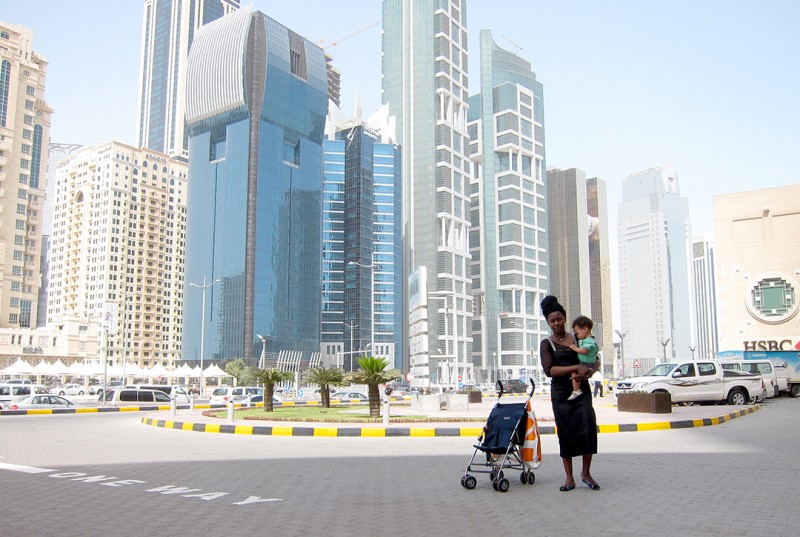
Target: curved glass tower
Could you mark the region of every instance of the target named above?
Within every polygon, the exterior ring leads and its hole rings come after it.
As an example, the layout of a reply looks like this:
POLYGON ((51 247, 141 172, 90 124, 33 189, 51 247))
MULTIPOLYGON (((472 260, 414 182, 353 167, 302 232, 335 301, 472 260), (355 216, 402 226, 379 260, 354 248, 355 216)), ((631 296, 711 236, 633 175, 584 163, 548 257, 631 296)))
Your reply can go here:
POLYGON ((266 339, 267 351, 319 352, 322 185, 322 138, 327 106, 327 73, 322 49, 260 12, 249 13, 240 10, 202 27, 195 36, 187 69, 187 120, 190 130, 190 147, 183 347, 184 360, 199 359, 202 347, 205 359, 253 358, 261 352, 260 335, 266 339), (189 286, 218 281, 204 290, 189 286))

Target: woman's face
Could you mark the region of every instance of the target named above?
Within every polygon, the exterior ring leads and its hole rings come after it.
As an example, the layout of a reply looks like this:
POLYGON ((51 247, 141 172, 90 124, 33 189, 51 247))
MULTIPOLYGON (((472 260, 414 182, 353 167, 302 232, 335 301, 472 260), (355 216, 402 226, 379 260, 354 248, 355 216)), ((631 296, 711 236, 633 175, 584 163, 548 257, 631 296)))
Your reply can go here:
POLYGON ((565 329, 565 317, 560 311, 556 311, 550 313, 547 318, 547 322, 551 329, 555 333, 563 333, 565 329))

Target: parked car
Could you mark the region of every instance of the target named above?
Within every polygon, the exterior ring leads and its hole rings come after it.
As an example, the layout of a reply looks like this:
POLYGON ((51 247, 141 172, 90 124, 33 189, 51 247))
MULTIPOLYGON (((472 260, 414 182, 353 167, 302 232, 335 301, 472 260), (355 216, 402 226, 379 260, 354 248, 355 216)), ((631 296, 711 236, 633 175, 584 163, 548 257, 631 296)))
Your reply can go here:
POLYGON ((25 384, 30 385, 34 382, 30 379, 11 379, 9 380, 3 381, 3 384, 25 384))
POLYGON ((48 390, 44 385, 24 384, 0 384, 0 403, 10 401, 13 399, 31 395, 48 394, 48 390))
POLYGON ((498 382, 502 383, 504 393, 526 393, 527 386, 525 381, 518 379, 505 379, 498 382))
MULTIPOLYGON (((91 385, 89 389, 89 394, 101 396, 103 392, 103 387, 102 383, 95 385, 91 385)), ((106 386, 109 391, 116 388, 120 388, 124 386, 124 383, 121 381, 107 381, 106 386)))
MULTIPOLYGON (((163 392, 158 390, 121 388, 119 389, 109 389, 105 396, 105 404, 113 406, 125 406, 147 404, 168 404, 172 401, 169 396, 163 392)), ((103 400, 102 394, 99 400, 103 400)))
POLYGON ((191 397, 186 389, 181 386, 151 384, 149 385, 128 385, 124 387, 127 389, 145 389, 162 391, 179 403, 184 403, 188 404, 191 400, 191 397))
MULTIPOLYGON (((263 403, 264 398, 263 394, 247 394, 243 395, 234 396, 233 400, 235 404, 250 404, 263 403)), ((272 399, 274 404, 279 404, 283 402, 282 397, 274 394, 272 399)))
POLYGON ((15 399, 9 402, 3 403, 1 409, 6 410, 47 409, 75 407, 73 403, 67 399, 58 395, 41 394, 37 395, 32 395, 15 399))
POLYGON ((223 404, 228 402, 232 398, 239 396, 248 395, 252 396, 257 395, 263 395, 264 389, 260 387, 242 386, 231 387, 231 386, 217 387, 212 393, 209 402, 211 404, 223 404))
POLYGON ((367 401, 368 397, 362 393, 358 392, 347 391, 345 392, 338 392, 330 396, 335 399, 346 400, 356 400, 367 401))
POLYGON ((63 396, 66 395, 84 395, 86 392, 86 388, 82 385, 75 383, 70 383, 49 389, 49 393, 63 396))

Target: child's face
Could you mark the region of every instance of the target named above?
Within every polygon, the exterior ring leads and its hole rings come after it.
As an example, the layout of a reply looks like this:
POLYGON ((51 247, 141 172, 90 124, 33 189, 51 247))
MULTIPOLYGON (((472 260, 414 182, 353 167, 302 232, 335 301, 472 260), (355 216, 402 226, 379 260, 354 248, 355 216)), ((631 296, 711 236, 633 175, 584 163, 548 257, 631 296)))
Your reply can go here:
POLYGON ((579 340, 580 339, 584 339, 591 334, 591 329, 588 327, 584 327, 576 325, 572 327, 579 340))

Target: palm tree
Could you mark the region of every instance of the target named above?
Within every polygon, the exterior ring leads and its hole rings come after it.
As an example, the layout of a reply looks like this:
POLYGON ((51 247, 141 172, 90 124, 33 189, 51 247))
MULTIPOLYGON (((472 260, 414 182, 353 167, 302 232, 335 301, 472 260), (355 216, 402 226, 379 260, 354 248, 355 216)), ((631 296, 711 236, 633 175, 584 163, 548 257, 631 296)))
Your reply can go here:
POLYGON ((228 363, 225 367, 225 371, 236 379, 236 385, 242 386, 250 384, 250 369, 242 358, 239 358, 228 363))
POLYGON ((308 383, 319 385, 322 405, 325 408, 330 408, 330 395, 329 386, 342 386, 345 384, 344 377, 344 373, 341 369, 320 367, 310 369, 306 372, 305 379, 308 383))
POLYGON ((394 380, 402 374, 399 370, 394 369, 390 370, 385 370, 388 364, 388 360, 371 356, 357 358, 360 370, 352 372, 347 375, 347 379, 352 383, 365 384, 368 386, 368 393, 370 416, 374 418, 380 417, 380 402, 379 385, 394 380))
POLYGON ((259 383, 264 385, 264 408, 265 412, 271 412, 274 410, 273 403, 274 385, 277 383, 293 379, 293 373, 282 371, 274 368, 262 369, 254 368, 250 370, 253 378, 259 383))

